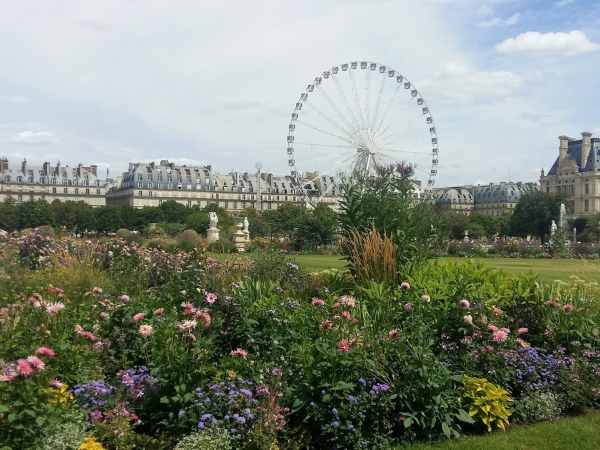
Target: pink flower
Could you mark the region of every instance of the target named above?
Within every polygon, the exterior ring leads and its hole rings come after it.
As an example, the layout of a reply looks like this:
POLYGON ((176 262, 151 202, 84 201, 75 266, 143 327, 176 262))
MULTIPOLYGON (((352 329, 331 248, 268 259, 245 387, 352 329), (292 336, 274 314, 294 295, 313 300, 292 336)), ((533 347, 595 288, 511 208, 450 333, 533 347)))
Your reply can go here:
POLYGON ((463 324, 468 325, 472 325, 473 323, 473 319, 471 315, 468 315, 463 317, 463 324))
POLYGON ((26 377, 32 376, 34 373, 34 371, 28 361, 21 359, 17 361, 19 375, 26 377))
POLYGON ((215 303, 216 299, 217 301, 217 296, 213 293, 207 293, 206 295, 205 302, 211 304, 215 303))
POLYGON ((401 337, 401 333, 399 330, 395 329, 394 329, 389 332, 389 337, 390 341, 394 341, 400 338, 401 337))
POLYGON ((349 344, 347 340, 343 340, 339 342, 338 346, 338 350, 343 353, 348 353, 349 349, 349 344))
POLYGON ((127 295, 122 295, 118 297, 117 298, 125 303, 131 302, 130 301, 130 297, 127 295))
POLYGON ((551 329, 547 329, 544 331, 544 335, 548 335, 551 334, 553 330, 551 329))
POLYGON ((102 289, 98 287, 94 287, 93 290, 94 294, 95 293, 101 294, 103 291, 102 289))
POLYGON ((195 309, 195 308, 192 303, 188 302, 183 302, 179 305, 187 311, 194 311, 195 309))
POLYGON ((27 358, 27 361, 39 371, 43 371, 45 368, 45 363, 38 357, 34 355, 32 355, 27 358))
POLYGON ((567 304, 562 307, 563 311, 568 312, 572 312, 574 308, 573 305, 567 304))
POLYGON ((133 322, 135 323, 139 321, 145 317, 145 313, 141 313, 141 312, 133 316, 133 322))
POLYGON ((356 302, 355 298, 345 295, 340 298, 340 302, 345 305, 350 307, 354 307, 356 302))
POLYGON ((234 351, 232 351, 232 356, 239 357, 240 357, 245 360, 247 359, 248 352, 240 348, 238 348, 234 351))
POLYGON ((203 323, 205 327, 208 327, 211 323, 211 316, 206 312, 199 312, 195 315, 194 319, 198 321, 201 319, 203 320, 203 323))
POLYGON ((35 351, 39 354, 40 354, 52 357, 55 356, 55 352, 49 348, 45 347, 40 347, 35 351))
POLYGON ((498 316, 502 315, 503 311, 497 308, 496 307, 493 311, 494 314, 498 316))
POLYGON ((65 384, 56 379, 50 379, 49 382, 52 386, 58 389, 61 389, 63 386, 65 384))
POLYGON ((353 321, 353 323, 358 323, 358 319, 356 318, 354 318, 353 321))
POLYGON ((52 294, 54 291, 52 287, 48 287, 48 293, 52 294))
POLYGON ((139 334, 144 337, 148 337, 152 334, 153 330, 153 328, 151 325, 147 325, 143 324, 145 325, 140 325, 139 330, 139 334))
POLYGON ((459 307, 464 309, 468 309, 470 306, 469 300, 463 299, 459 302, 459 307))
POLYGON ((56 302, 58 303, 49 303, 46 307, 46 312, 49 314, 55 314, 59 312, 60 310, 64 309, 64 304, 60 302, 56 302))
POLYGON ((413 307, 412 303, 406 303, 404 306, 405 311, 409 312, 412 311, 413 307))
POLYGON ((406 291, 410 290, 410 284, 406 282, 402 282, 400 286, 401 290, 406 291))
POLYGON ((191 330, 196 328, 197 324, 198 323, 194 320, 187 320, 178 325, 178 329, 181 331, 191 330))
POLYGON ((316 298, 311 302, 311 306, 320 306, 324 305, 324 301, 320 299, 316 299, 316 298))
POLYGON ((341 305, 339 304, 341 303, 337 302, 333 304, 332 307, 335 308, 339 307, 341 305))
POLYGON ((84 296, 87 297, 92 296, 93 294, 93 292, 89 291, 85 293, 84 296))
POLYGON ((507 337, 507 333, 501 330, 498 330, 493 333, 492 337, 495 342, 497 342, 501 343, 505 341, 507 337))
POLYGON ((510 334, 510 330, 508 328, 502 327, 504 328, 500 328, 500 330, 504 331, 506 334, 510 334))
POLYGON ((343 311, 342 314, 347 320, 351 320, 351 316, 349 312, 345 311, 343 311))
POLYGON ((516 341, 520 347, 524 348, 529 347, 529 343, 528 345, 523 339, 519 338, 517 338, 516 341))
POLYGON ((518 334, 523 334, 528 332, 528 328, 523 328, 525 327, 521 328, 520 328, 517 330, 518 334))
POLYGON ((422 295, 421 298, 422 301, 428 303, 430 302, 430 296, 426 295, 422 295))
POLYGON ((497 327, 493 325, 488 325, 488 327, 487 327, 489 331, 496 332, 499 330, 498 327, 497 327))
POLYGON ((164 308, 159 308, 155 310, 153 314, 155 316, 157 316, 163 313, 164 312, 164 308))
POLYGON ((333 324, 332 321, 328 320, 326 320, 320 324, 319 327, 320 331, 325 331, 330 328, 331 328, 333 324))

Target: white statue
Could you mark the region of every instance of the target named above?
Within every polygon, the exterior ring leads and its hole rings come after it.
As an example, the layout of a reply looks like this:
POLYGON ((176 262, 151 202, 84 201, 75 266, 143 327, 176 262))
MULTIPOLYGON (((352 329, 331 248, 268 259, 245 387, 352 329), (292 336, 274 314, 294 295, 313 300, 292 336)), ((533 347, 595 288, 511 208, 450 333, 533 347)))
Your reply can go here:
POLYGON ((550 233, 552 237, 556 232, 558 227, 557 226, 556 222, 553 220, 551 226, 551 228, 550 233))
POLYGON ((209 214, 210 224, 210 228, 212 229, 216 229, 217 227, 218 221, 218 217, 216 213, 214 212, 210 212, 209 214))
POLYGON ((249 223, 246 216, 245 218, 244 216, 243 227, 243 232, 245 233, 249 233, 249 223))
POLYGON ((563 229, 564 231, 566 224, 566 206, 563 204, 561 204, 560 208, 559 221, 558 225, 562 231, 563 229))

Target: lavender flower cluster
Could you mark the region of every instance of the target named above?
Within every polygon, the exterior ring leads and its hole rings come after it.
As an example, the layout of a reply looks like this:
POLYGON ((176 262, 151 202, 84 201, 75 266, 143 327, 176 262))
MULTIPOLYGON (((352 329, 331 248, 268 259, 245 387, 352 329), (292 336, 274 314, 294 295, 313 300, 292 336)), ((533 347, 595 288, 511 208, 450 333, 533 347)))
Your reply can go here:
POLYGON ((505 360, 505 366, 512 368, 517 383, 513 390, 512 394, 522 397, 530 392, 541 390, 552 387, 559 382, 560 371, 569 366, 567 359, 559 358, 549 353, 544 349, 538 349, 531 347, 526 348, 520 348, 516 351, 508 354, 505 360))

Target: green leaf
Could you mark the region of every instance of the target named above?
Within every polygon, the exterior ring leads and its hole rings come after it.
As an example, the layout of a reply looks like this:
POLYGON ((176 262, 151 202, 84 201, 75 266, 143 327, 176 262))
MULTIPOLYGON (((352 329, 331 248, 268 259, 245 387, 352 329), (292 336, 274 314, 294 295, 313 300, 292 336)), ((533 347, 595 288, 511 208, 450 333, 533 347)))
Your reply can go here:
POLYGON ((45 417, 41 416, 39 416, 36 418, 36 422, 39 427, 41 427, 45 421, 45 417))
POLYGON ((169 401, 168 397, 165 396, 160 399, 160 403, 168 404, 169 402, 169 401))
POLYGON ((9 410, 9 408, 5 405, 0 404, 0 412, 8 412, 9 410))
POLYGON ((12 413, 10 414, 9 414, 7 418, 9 422, 13 422, 17 418, 16 414, 12 413))
POLYGON ((405 419, 403 423, 406 428, 408 428, 412 425, 413 419, 410 417, 409 417, 405 419))
POLYGON ((473 419, 469 415, 465 410, 461 409, 460 409, 458 414, 456 416, 458 419, 464 422, 469 423, 474 423, 473 419))

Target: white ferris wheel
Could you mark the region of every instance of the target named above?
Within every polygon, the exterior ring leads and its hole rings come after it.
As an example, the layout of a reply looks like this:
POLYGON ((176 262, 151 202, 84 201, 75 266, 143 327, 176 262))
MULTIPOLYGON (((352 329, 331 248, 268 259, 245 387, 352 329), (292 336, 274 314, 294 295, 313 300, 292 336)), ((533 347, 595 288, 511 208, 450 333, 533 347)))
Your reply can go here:
POLYGON ((428 195, 433 186, 437 170, 439 150, 435 124, 427 104, 415 86, 401 74, 387 66, 372 62, 360 61, 341 64, 325 71, 311 83, 301 95, 293 111, 287 137, 287 153, 292 179, 297 189, 301 190, 310 203, 317 203, 335 187, 334 177, 341 172, 346 172, 358 169, 373 173, 376 166, 404 161, 414 166, 416 189, 423 195, 428 195), (313 189, 315 183, 321 187, 317 190, 313 189))

